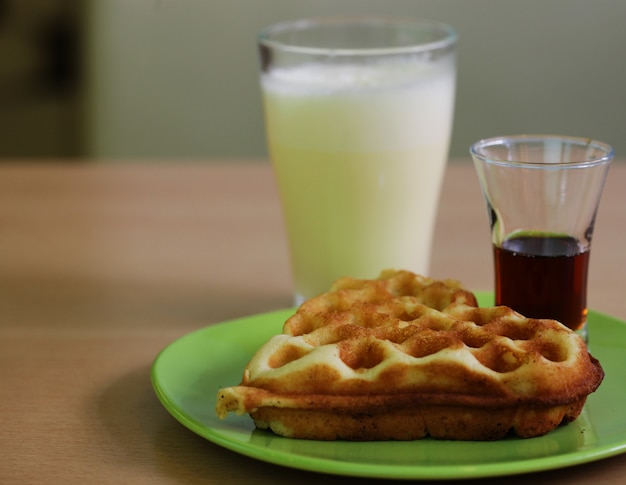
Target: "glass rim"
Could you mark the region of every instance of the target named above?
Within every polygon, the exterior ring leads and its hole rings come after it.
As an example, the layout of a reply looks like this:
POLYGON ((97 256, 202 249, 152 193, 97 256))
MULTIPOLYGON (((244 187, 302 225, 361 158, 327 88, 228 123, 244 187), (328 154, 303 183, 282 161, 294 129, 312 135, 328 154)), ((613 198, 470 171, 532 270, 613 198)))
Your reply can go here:
POLYGON ((503 136, 481 139, 470 146, 470 153, 473 158, 494 165, 517 167, 550 169, 563 168, 580 168, 600 165, 611 162, 614 157, 614 149, 606 143, 591 138, 557 135, 519 135, 503 136), (491 147, 507 147, 513 144, 520 146, 525 144, 529 145, 543 143, 547 141, 559 142, 564 145, 593 148, 599 151, 601 155, 585 159, 555 162, 539 162, 495 157, 484 153, 483 149, 491 147))
POLYGON ((335 16, 333 17, 312 17, 275 23, 262 30, 257 36, 257 40, 260 45, 292 53, 314 55, 331 55, 340 57, 409 54, 422 53, 446 48, 456 43, 458 35, 453 27, 445 23, 428 19, 385 16, 335 16), (277 39, 276 36, 283 33, 310 30, 323 26, 334 26, 414 26, 418 28, 428 28, 434 31, 439 30, 442 34, 442 39, 395 46, 382 47, 348 48, 317 47, 291 44, 277 39))

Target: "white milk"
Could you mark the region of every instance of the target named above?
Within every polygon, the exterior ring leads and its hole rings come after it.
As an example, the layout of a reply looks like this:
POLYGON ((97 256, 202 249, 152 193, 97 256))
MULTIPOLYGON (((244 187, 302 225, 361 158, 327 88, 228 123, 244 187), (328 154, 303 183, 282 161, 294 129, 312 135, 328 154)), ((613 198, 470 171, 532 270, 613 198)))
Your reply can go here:
POLYGON ((268 143, 282 200, 290 246, 295 292, 300 297, 308 298, 327 290, 334 279, 343 276, 373 278, 386 268, 406 269, 428 275, 430 251, 440 187, 447 158, 454 103, 454 66, 452 58, 432 64, 387 64, 359 66, 308 65, 293 69, 278 69, 262 77, 268 143))

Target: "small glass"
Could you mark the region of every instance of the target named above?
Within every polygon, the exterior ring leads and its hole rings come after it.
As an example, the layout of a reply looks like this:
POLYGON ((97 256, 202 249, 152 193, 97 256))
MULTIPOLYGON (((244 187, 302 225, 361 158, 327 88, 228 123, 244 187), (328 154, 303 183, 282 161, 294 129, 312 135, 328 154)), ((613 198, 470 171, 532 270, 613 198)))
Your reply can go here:
POLYGON ((485 139, 474 144, 470 150, 487 205, 492 237, 495 272, 495 304, 508 306, 529 318, 548 318, 557 320, 587 339, 587 288, 590 251, 595 219, 608 170, 614 155, 613 148, 602 142, 585 138, 538 135, 520 135, 485 139))

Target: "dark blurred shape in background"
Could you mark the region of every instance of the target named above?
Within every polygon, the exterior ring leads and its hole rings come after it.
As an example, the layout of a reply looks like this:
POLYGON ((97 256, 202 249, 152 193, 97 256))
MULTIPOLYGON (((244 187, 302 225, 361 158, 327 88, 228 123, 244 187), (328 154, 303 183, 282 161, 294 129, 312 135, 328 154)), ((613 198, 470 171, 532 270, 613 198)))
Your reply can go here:
POLYGON ((87 2, 80 0, 0 0, 0 96, 0 158, 68 158, 81 156, 81 131, 82 31, 84 11, 87 2))

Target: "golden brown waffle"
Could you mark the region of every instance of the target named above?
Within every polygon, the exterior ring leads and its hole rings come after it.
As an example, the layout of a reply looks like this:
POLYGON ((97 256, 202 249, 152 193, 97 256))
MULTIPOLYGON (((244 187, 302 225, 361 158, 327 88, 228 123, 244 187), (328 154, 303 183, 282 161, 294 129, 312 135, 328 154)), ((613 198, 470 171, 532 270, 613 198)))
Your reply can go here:
POLYGON ((473 440, 500 439, 512 432, 522 437, 539 436, 577 418, 588 395, 600 385, 604 374, 598 361, 589 355, 586 345, 578 335, 556 321, 525 318, 507 307, 478 308, 474 295, 454 281, 437 281, 405 271, 384 271, 377 280, 339 279, 329 292, 306 302, 284 324, 283 333, 272 338, 256 353, 245 368, 241 385, 219 390, 216 409, 220 418, 225 418, 228 412, 249 413, 257 426, 287 437, 326 440, 408 440, 431 436, 435 438, 473 440))

